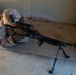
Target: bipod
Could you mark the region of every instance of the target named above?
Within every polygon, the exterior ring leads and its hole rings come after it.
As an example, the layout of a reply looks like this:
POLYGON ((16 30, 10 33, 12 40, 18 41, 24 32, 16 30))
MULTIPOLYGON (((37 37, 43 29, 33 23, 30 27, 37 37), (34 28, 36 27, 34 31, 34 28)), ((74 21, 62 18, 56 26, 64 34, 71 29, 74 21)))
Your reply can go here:
POLYGON ((64 55, 66 59, 71 57, 67 55, 62 46, 59 46, 57 52, 56 57, 55 57, 53 65, 50 71, 49 72, 51 75, 53 73, 55 69, 54 69, 56 64, 58 55, 60 50, 62 50, 64 55))

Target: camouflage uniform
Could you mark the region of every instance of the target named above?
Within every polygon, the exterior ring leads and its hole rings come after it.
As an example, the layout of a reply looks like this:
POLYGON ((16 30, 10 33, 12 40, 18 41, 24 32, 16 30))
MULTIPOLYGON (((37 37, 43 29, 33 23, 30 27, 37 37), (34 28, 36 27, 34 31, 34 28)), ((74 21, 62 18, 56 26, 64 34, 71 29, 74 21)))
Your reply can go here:
MULTIPOLYGON (((12 37, 13 31, 12 29, 8 30, 6 30, 5 24, 13 25, 15 23, 12 23, 10 17, 9 19, 9 15, 13 15, 14 19, 15 22, 19 22, 20 21, 26 23, 28 23, 26 19, 20 15, 20 13, 15 9, 9 8, 5 10, 4 9, 2 20, 0 22, 0 45, 3 47, 10 47, 15 45, 17 44, 13 41, 12 37), (7 33, 9 33, 9 36, 7 38, 7 33), (7 32, 6 33, 6 31, 7 31, 7 32)), ((18 42, 26 42, 30 39, 28 37, 22 36, 16 34, 16 35, 13 36, 14 39, 18 42)))

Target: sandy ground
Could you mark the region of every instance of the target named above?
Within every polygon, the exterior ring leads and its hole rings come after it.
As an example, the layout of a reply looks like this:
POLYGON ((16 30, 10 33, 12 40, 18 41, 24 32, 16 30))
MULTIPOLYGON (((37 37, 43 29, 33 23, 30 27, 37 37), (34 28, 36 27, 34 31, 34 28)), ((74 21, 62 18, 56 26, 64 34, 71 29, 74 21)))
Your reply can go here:
MULTIPOLYGON (((30 41, 24 44, 22 43, 10 48, 4 48, 0 47, 0 75, 49 75, 48 71, 50 70, 53 64, 54 59, 56 55, 57 49, 57 47, 52 45, 50 45, 46 43, 44 43, 40 48, 37 43, 37 40, 34 39, 30 39, 30 41)), ((34 20, 28 20, 30 24, 32 24, 35 30, 37 30, 43 35, 56 39, 67 42, 73 44, 75 41, 76 43, 76 32, 75 34, 76 29, 76 25, 74 24, 70 24, 54 22, 49 22, 34 20)), ((66 48, 64 48, 66 52, 70 57, 69 59, 65 59, 63 54, 61 50, 58 57, 58 60, 55 67, 55 71, 54 71, 53 75, 76 75, 76 49, 72 47, 66 46, 66 48)))

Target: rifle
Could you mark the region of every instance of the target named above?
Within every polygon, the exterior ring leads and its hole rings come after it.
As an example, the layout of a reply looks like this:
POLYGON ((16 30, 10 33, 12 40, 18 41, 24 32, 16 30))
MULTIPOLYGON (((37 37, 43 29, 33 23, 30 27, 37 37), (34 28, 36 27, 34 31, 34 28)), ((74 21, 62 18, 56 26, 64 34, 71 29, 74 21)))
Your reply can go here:
MULTIPOLYGON (((9 25, 5 25, 6 27, 6 29, 13 28, 14 32, 20 35, 25 36, 39 40, 38 41, 39 47, 45 42, 52 45, 59 47, 58 48, 56 56, 54 60, 53 66, 52 67, 50 71, 49 69, 49 73, 52 74, 53 73, 55 69, 54 68, 57 61, 57 58, 60 50, 62 50, 65 57, 66 58, 70 58, 70 56, 68 56, 64 50, 63 46, 64 47, 66 47, 66 45, 75 47, 76 49, 76 43, 72 44, 69 44, 69 43, 58 40, 51 38, 45 36, 40 34, 37 30, 33 30, 33 29, 32 25, 19 22, 14 23, 16 24, 16 27, 13 27, 9 25)), ((12 21, 13 23, 14 21, 14 19, 12 15, 10 15, 10 17, 12 21)), ((12 36, 13 36, 13 35, 12 34, 12 36)))

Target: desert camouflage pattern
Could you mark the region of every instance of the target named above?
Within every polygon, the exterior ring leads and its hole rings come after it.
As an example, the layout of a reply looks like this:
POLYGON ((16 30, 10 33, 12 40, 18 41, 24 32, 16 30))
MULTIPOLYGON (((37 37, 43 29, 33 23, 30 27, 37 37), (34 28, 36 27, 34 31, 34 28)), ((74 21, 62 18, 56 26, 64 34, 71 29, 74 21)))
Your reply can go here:
MULTIPOLYGON (((7 24, 11 25, 12 23, 10 17, 9 19, 9 15, 13 15, 14 17, 15 22, 20 21, 26 23, 28 23, 26 19, 20 15, 20 14, 17 10, 12 8, 9 8, 4 10, 2 19, 0 21, 0 45, 3 47, 10 47, 15 45, 17 44, 13 41, 12 36, 12 35, 14 32, 10 29, 11 30, 6 30, 5 24, 7 24), (7 38, 7 31, 8 31, 9 35, 10 34, 7 38)), ((24 36, 21 36, 16 34, 15 36, 14 34, 14 39, 18 42, 28 42, 29 40, 29 38, 24 36)))

